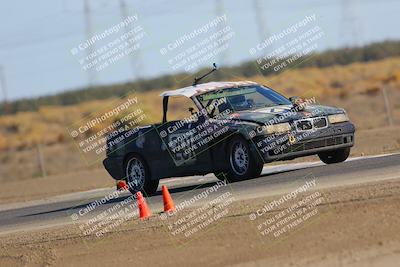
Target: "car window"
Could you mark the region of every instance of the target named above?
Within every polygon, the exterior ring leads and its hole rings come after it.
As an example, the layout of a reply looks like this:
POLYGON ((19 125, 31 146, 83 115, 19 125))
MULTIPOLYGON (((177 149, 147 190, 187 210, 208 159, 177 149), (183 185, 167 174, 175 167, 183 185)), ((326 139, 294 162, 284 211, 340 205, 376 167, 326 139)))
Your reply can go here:
POLYGON ((248 86, 233 88, 229 88, 208 92, 197 97, 201 104, 208 110, 210 115, 214 116, 222 112, 227 109, 234 111, 251 110, 280 105, 291 105, 290 101, 281 95, 271 89, 258 85, 256 86, 248 86))
POLYGON ((168 103, 167 120, 170 121, 181 120, 185 119, 190 118, 191 114, 191 112, 189 112, 189 108, 193 108, 196 113, 198 110, 193 101, 189 98, 181 96, 175 96, 173 97, 169 97, 168 103))

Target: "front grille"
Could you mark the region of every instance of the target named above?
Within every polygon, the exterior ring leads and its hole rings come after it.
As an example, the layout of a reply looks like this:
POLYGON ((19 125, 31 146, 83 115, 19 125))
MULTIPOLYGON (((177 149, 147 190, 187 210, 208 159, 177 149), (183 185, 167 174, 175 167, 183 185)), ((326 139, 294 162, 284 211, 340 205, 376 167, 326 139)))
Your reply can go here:
POLYGON ((297 121, 296 124, 297 129, 301 130, 302 131, 311 130, 313 126, 312 127, 312 123, 311 120, 300 120, 302 121, 297 121))
POLYGON ((327 119, 324 117, 318 117, 314 118, 310 118, 298 120, 294 122, 296 127, 296 130, 300 132, 305 131, 310 131, 314 129, 319 129, 327 127, 327 119))
POLYGON ((327 126, 327 119, 324 117, 319 117, 321 118, 317 118, 313 119, 313 123, 315 128, 323 128, 327 126))

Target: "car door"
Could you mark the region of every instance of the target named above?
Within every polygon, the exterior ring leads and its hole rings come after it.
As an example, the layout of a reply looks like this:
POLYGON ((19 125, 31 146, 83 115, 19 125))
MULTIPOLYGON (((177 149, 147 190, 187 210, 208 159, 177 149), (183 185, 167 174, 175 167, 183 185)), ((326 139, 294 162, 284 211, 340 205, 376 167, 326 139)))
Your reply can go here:
POLYGON ((201 125, 204 120, 204 116, 197 113, 197 107, 193 104, 192 100, 185 97, 171 97, 168 104, 168 120, 157 127, 161 139, 163 143, 162 150, 167 152, 169 158, 165 160, 170 164, 170 168, 173 168, 173 173, 176 175, 181 175, 192 172, 205 171, 211 167, 209 153, 207 147, 199 147, 198 144, 202 142, 203 138, 199 134, 199 125, 201 125))

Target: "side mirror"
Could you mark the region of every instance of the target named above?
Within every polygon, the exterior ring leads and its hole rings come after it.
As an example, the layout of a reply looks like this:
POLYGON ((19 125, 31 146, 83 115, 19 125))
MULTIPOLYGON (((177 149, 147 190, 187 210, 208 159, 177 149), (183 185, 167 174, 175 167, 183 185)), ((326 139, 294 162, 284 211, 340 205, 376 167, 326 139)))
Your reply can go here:
POLYGON ((306 104, 303 98, 296 96, 292 97, 289 98, 289 99, 293 105, 293 107, 298 109, 299 110, 304 110, 305 108, 305 104, 306 104))
POLYGON ((291 96, 293 97, 289 97, 289 99, 291 102, 291 103, 295 105, 297 101, 301 99, 299 96, 291 96))

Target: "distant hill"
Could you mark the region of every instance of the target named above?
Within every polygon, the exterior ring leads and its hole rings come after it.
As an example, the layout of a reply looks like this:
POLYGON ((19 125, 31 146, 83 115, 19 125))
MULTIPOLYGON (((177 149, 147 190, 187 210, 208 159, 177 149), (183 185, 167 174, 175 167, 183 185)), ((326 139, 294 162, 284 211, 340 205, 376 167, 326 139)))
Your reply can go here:
MULTIPOLYGON (((196 73, 183 73, 172 75, 166 75, 155 78, 139 80, 129 83, 104 86, 98 86, 90 88, 84 88, 36 98, 23 99, 7 103, 6 108, 3 103, 0 106, 0 115, 4 115, 6 110, 8 114, 12 114, 22 111, 37 111, 39 107, 48 105, 63 106, 72 105, 91 100, 99 100, 114 97, 122 96, 133 89, 137 91, 146 91, 158 89, 177 88, 186 86, 192 83, 193 78, 205 70, 201 70, 196 73)), ((290 68, 316 67, 321 68, 336 65, 346 65, 357 62, 365 62, 387 58, 389 57, 400 56, 400 41, 385 41, 360 47, 336 49, 314 54, 303 59, 301 58, 295 61, 301 63, 290 68)), ((231 80, 233 76, 252 77, 260 74, 265 76, 277 73, 270 68, 264 71, 253 61, 248 61, 236 66, 223 68, 211 78, 216 81, 223 80, 231 80)))

